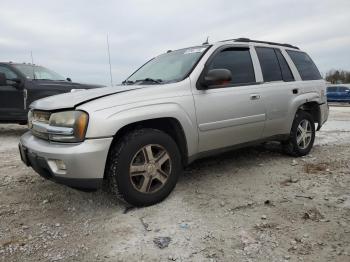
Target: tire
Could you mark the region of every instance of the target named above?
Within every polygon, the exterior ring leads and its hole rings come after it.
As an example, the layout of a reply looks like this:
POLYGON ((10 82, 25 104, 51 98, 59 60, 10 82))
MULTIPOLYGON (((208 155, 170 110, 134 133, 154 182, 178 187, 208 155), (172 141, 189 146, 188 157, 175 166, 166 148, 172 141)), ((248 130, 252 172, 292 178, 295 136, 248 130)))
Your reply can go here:
POLYGON ((106 167, 106 176, 109 189, 113 195, 126 202, 134 206, 147 206, 155 204, 165 199, 175 187, 179 176, 182 172, 181 156, 178 147, 172 138, 164 132, 154 129, 145 128, 132 131, 123 137, 113 145, 110 151, 106 167))
POLYGON ((292 125, 290 136, 290 138, 282 143, 283 145, 284 152, 292 156, 301 157, 299 156, 304 156, 308 154, 312 148, 314 142, 315 136, 315 125, 313 117, 308 113, 304 111, 300 110, 297 112, 292 125), (308 123, 306 135, 305 140, 303 139, 300 140, 301 134, 301 129, 298 127, 305 129, 305 123, 308 123))

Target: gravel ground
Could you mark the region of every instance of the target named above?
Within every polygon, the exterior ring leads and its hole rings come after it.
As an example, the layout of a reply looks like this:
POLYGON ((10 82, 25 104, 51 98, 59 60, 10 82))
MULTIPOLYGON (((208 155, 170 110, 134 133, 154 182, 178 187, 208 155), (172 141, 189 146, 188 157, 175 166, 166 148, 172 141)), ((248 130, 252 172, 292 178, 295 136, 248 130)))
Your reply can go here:
POLYGON ((319 133, 310 156, 295 159, 281 154, 279 145, 272 143, 262 146, 249 148, 198 161, 188 167, 173 193, 164 202, 151 207, 134 209, 118 202, 113 202, 108 194, 102 191, 92 192, 81 192, 43 179, 21 163, 17 149, 18 138, 27 129, 17 125, 0 125, 0 261, 270 261, 350 261, 350 107, 332 107, 329 120, 319 133))

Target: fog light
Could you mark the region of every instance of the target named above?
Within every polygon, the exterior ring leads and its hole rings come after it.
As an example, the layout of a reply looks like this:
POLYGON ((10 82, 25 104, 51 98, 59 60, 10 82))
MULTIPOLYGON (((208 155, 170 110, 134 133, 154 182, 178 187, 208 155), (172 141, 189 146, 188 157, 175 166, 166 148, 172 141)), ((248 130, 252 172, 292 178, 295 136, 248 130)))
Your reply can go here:
POLYGON ((66 166, 64 162, 61 160, 55 160, 57 167, 59 170, 66 170, 66 166))
POLYGON ((48 164, 52 172, 56 174, 66 174, 66 166, 63 160, 54 159, 50 159, 49 161, 48 159, 48 164))

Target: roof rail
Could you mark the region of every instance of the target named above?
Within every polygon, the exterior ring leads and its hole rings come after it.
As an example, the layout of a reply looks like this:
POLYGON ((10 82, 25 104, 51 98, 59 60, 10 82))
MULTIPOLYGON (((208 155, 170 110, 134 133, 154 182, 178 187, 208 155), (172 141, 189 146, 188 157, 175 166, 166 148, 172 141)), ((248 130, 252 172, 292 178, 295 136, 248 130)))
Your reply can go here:
POLYGON ((284 43, 280 43, 265 41, 254 40, 247 38, 238 38, 236 39, 231 39, 220 41, 221 42, 229 41, 240 42, 249 42, 260 43, 264 44, 275 45, 287 47, 300 50, 299 49, 297 46, 295 46, 288 44, 284 43))

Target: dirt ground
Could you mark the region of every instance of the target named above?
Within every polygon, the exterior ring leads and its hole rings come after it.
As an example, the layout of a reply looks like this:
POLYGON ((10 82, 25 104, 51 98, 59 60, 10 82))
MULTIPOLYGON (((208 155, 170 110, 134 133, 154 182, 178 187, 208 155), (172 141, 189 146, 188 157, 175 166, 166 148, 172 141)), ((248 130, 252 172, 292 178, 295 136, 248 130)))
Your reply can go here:
POLYGON ((274 143, 240 150, 195 162, 187 168, 174 191, 164 202, 151 207, 134 209, 118 202, 113 202, 108 194, 101 190, 96 192, 81 192, 43 179, 21 163, 17 149, 18 137, 26 131, 25 127, 16 125, 0 125, 0 261, 270 261, 350 261, 350 107, 331 107, 329 121, 317 135, 315 145, 310 155, 303 158, 292 158, 282 154, 279 145, 274 143))

